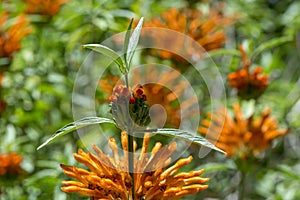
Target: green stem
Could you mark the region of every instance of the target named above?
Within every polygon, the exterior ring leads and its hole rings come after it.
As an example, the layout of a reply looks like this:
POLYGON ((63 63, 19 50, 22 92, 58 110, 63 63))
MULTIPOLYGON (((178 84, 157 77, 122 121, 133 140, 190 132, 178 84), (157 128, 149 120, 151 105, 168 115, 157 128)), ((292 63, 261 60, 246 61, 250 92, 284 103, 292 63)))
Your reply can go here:
POLYGON ((135 190, 134 183, 135 185, 134 178, 134 158, 133 147, 133 143, 134 137, 130 134, 132 133, 128 133, 129 150, 128 155, 128 165, 129 171, 132 181, 132 199, 134 199, 135 191, 135 190))
MULTIPOLYGON (((134 138, 131 131, 129 129, 127 133, 128 135, 128 143, 129 147, 128 152, 128 167, 129 173, 131 177, 132 181, 132 195, 131 199, 133 200, 135 195, 135 190, 134 183, 135 185, 134 178, 134 154, 133 150, 134 142, 134 138)), ((129 90, 128 76, 128 73, 125 74, 125 80, 126 86, 129 90)), ((128 112, 129 114, 129 109, 128 112)))
POLYGON ((243 200, 245 191, 245 183, 246 173, 242 171, 240 172, 241 174, 241 179, 239 185, 239 198, 238 198, 239 200, 243 200))

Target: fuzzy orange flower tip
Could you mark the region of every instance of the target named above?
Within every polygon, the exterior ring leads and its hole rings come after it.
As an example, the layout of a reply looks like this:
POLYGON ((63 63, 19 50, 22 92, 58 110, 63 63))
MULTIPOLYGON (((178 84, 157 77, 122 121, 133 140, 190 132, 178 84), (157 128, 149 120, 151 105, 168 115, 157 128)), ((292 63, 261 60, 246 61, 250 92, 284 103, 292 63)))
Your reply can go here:
POLYGON ((14 52, 18 51, 20 49, 21 45, 21 40, 28 34, 32 32, 32 29, 28 26, 29 22, 25 16, 24 14, 19 15, 14 21, 14 23, 10 26, 7 25, 8 18, 8 14, 6 12, 2 12, 0 15, 0 56, 1 58, 6 57, 12 57, 14 52))
POLYGON ((249 68, 251 63, 244 50, 240 45, 240 49, 242 56, 242 60, 243 68, 229 74, 228 76, 229 86, 237 89, 238 95, 240 97, 243 99, 249 99, 253 98, 256 99, 263 94, 268 84, 268 75, 262 74, 263 69, 261 68, 263 67, 256 67, 251 73, 249 68))
POLYGON ((199 132, 207 136, 210 141, 214 143, 218 147, 226 152, 228 156, 235 156, 243 158, 246 158, 252 155, 256 156, 270 146, 271 142, 276 138, 287 134, 288 130, 278 130, 278 124, 274 118, 270 116, 271 110, 269 109, 264 110, 261 114, 262 115, 255 120, 253 115, 245 119, 241 110, 239 104, 234 104, 234 116, 233 118, 228 115, 225 108, 220 109, 217 114, 209 114, 210 120, 206 119, 202 121, 202 125, 199 129, 199 132))
MULTIPOLYGON (((186 195, 194 194, 207 188, 205 184, 210 179, 199 177, 203 173, 203 169, 189 172, 177 172, 180 168, 188 164, 192 161, 192 157, 179 159, 174 165, 168 166, 172 163, 170 156, 176 148, 176 143, 173 143, 168 146, 164 146, 160 143, 156 143, 148 157, 148 147, 151 134, 147 132, 144 137, 143 144, 141 150, 140 156, 135 157, 134 162, 135 169, 134 180, 135 195, 134 200, 138 200, 142 199, 149 200, 155 200, 159 199, 164 200, 178 199, 186 195)), ((87 166, 89 170, 84 169, 72 166, 68 166, 61 164, 65 174, 78 180, 76 181, 63 181, 62 191, 69 193, 74 192, 87 196, 94 200, 107 199, 111 200, 116 199, 128 200, 131 195, 131 191, 132 183, 131 178, 128 172, 128 137, 126 133, 122 132, 121 137, 123 152, 123 157, 119 156, 117 144, 113 137, 109 139, 109 144, 114 156, 104 154, 95 144, 93 148, 96 154, 90 152, 86 153, 80 149, 74 155, 75 159, 87 166)), ((135 151, 137 146, 135 142, 135 151)))
MULTIPOLYGON (((234 21, 233 18, 226 17, 219 12, 215 9, 210 10, 209 14, 203 14, 200 10, 187 8, 180 10, 176 8, 171 8, 161 13, 161 16, 145 22, 144 27, 150 27, 167 28, 185 34, 193 39, 201 46, 207 51, 208 51, 220 48, 225 43, 226 39, 224 31, 224 27, 230 25, 234 21)), ((180 47, 184 47, 185 41, 177 38, 173 38, 170 34, 165 32, 161 32, 162 35, 157 35, 157 33, 154 35, 149 35, 155 44, 163 45, 167 49, 171 50, 180 47), (164 40, 160 38, 169 38, 164 40)), ((164 59, 173 59, 179 62, 185 61, 179 56, 172 53, 168 51, 161 51, 155 54, 164 59)), ((195 56, 195 50, 193 49, 185 49, 185 53, 189 56, 195 56)), ((196 52, 200 54, 196 56, 200 56, 201 56, 201 52, 196 52)))
POLYGON ((69 0, 24 0, 26 3, 26 13, 33 14, 39 14, 49 16, 53 16, 59 12, 61 6, 67 2, 69 0))
POLYGON ((23 157, 22 156, 18 154, 13 152, 14 153, 4 154, 0 154, 0 176, 9 175, 16 175, 21 174, 22 170, 20 165, 23 159, 23 157))

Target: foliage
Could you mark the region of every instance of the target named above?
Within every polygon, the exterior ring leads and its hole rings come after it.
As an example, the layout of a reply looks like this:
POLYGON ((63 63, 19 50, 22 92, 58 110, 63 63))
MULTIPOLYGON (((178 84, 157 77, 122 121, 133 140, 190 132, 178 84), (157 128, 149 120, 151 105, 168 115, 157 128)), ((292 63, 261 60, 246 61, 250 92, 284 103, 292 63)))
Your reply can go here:
MULTIPOLYGON (((59 9, 57 13, 49 15, 38 13, 26 13, 26 1, 3 1, 0 12, 9 12, 8 27, 20 14, 25 13, 30 25, 32 32, 24 36, 20 42, 20 49, 15 51, 10 58, 0 58, 0 155, 16 152, 23 157, 21 165, 22 173, 16 176, 0 176, 0 199, 30 199, 84 199, 80 196, 65 194, 60 190, 61 181, 65 179, 59 164, 76 165, 72 156, 77 146, 84 147, 84 137, 92 141, 95 136, 104 147, 108 147, 105 141, 110 136, 118 137, 119 133, 110 117, 108 103, 103 101, 103 97, 107 97, 107 91, 98 88, 95 103, 98 118, 94 117, 74 122, 72 110, 72 93, 77 74, 84 62, 93 55, 86 48, 92 49, 109 57, 102 56, 104 64, 108 58, 109 68, 103 73, 111 75, 130 73, 136 64, 143 63, 167 64, 180 71, 191 84, 197 94, 201 112, 200 119, 206 118, 208 112, 214 113, 218 109, 211 104, 216 99, 211 99, 205 80, 195 69, 171 60, 165 60, 146 51, 137 50, 133 56, 134 51, 138 45, 138 33, 142 26, 142 22, 137 25, 134 20, 144 17, 144 21, 148 21, 172 7, 181 8, 198 9, 206 13, 209 9, 220 6, 219 1, 187 1, 183 0, 171 1, 140 1, 110 1, 90 0, 86 1, 70 0, 59 4, 59 9), (125 45, 119 49, 112 44, 106 45, 99 44, 107 38, 126 29, 129 23, 136 28, 134 32, 127 31, 125 45), (74 129, 92 130, 79 140, 74 129), (41 144, 45 144, 59 137, 55 143, 36 151, 41 144), (101 130, 97 124, 105 122, 111 123, 101 125, 101 130), (119 67, 121 73, 117 72, 119 67)), ((201 167, 205 169, 204 173, 206 177, 210 177, 209 188, 201 193, 185 198, 190 199, 212 198, 219 199, 299 199, 300 149, 299 133, 300 127, 299 101, 300 97, 299 84, 300 70, 298 70, 300 51, 299 46, 300 14, 300 2, 291 0, 285 1, 269 1, 255 0, 251 1, 229 0, 221 6, 223 15, 234 16, 231 24, 224 29, 226 33, 226 42, 223 48, 210 51, 204 56, 213 62, 204 63, 199 67, 204 70, 207 64, 215 63, 224 83, 225 99, 217 99, 216 105, 226 106, 231 117, 234 113, 233 104, 239 101, 244 118, 255 117, 268 107, 272 110, 272 115, 277 121, 280 128, 289 130, 289 134, 273 141, 269 148, 260 155, 243 160, 243 158, 229 158, 217 152, 211 152, 202 159, 203 151, 196 145, 191 145, 186 153, 193 155, 194 159, 191 166, 185 166, 186 171, 201 167), (241 43, 251 62, 250 68, 261 66, 263 73, 269 76, 268 86, 257 100, 245 100, 237 96, 237 91, 229 87, 227 76, 242 67, 243 56, 237 48, 241 43)), ((166 129, 160 127, 151 131, 161 133, 152 137, 156 141, 160 141, 164 144, 168 143, 174 135, 185 145, 181 139, 189 140, 215 149, 204 137, 173 127, 166 129)), ((169 102, 172 108, 177 109, 178 101, 169 102)), ((1 37, 6 29, 0 28, 1 37)), ((194 117, 188 116, 191 121, 194 117)))

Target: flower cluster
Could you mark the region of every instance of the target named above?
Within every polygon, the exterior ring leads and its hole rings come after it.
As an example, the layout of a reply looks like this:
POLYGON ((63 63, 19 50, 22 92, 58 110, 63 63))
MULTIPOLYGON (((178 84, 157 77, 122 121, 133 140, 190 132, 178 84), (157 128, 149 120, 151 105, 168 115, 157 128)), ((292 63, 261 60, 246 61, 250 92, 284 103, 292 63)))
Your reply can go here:
MULTIPOLYGON (((181 74, 177 70, 166 71, 156 70, 160 68, 158 68, 149 67, 144 74, 134 73, 133 72, 132 79, 138 82, 142 80, 147 83, 143 87, 144 93, 147 94, 147 103, 150 107, 153 105, 157 104, 162 106, 166 112, 167 117, 165 123, 166 126, 179 128, 182 119, 190 117, 194 114, 192 107, 197 103, 197 99, 191 98, 186 99, 182 102, 178 103, 177 101, 179 97, 182 97, 184 92, 188 86, 186 81, 180 79, 181 74), (159 83, 153 83, 153 77, 159 77, 159 83), (180 109, 183 109, 189 112, 182 113, 181 114, 180 109), (164 86, 166 85, 172 87, 172 90, 164 86)), ((108 95, 113 93, 113 85, 116 85, 120 78, 112 75, 106 75, 106 78, 99 81, 99 87, 102 92, 104 92, 104 99, 116 100, 116 96, 110 96, 110 98, 107 97, 108 95)), ((103 102, 103 100, 99 100, 99 102, 103 102)), ((156 112, 153 109, 152 112, 156 112)))
POLYGON ((225 108, 221 109, 217 114, 210 114, 209 116, 210 120, 206 119, 202 121, 202 125, 199 129, 199 132, 207 136, 208 139, 218 147, 226 152, 228 156, 235 156, 247 159, 248 155, 257 155, 265 150, 271 143, 274 139, 280 136, 286 135, 288 132, 288 130, 279 130, 276 120, 272 117, 270 115, 271 110, 269 109, 264 110, 259 118, 255 119, 253 115, 247 118, 243 118, 243 115, 241 110, 239 104, 234 104, 234 118, 230 117, 225 108))
MULTIPOLYGON (((226 41, 225 32, 224 34, 223 28, 231 23, 232 23, 233 19, 224 16, 220 14, 217 10, 211 9, 208 15, 206 15, 199 10, 195 9, 190 9, 186 8, 181 10, 174 8, 170 8, 162 13, 160 17, 153 18, 152 20, 145 22, 144 27, 150 27, 167 28, 185 34, 193 39, 202 47, 207 51, 208 51, 220 48, 226 41)), ((181 48, 185 46, 185 41, 173 37, 168 32, 168 35, 149 35, 153 42, 163 46, 167 49, 181 48), (160 38, 166 38, 163 40, 160 38)), ((183 58, 168 51, 161 51, 159 52, 155 52, 160 58, 165 59, 173 59, 179 62, 185 62, 183 58)), ((187 56, 195 56, 195 50, 185 48, 184 50, 187 56)), ((198 55, 197 56, 201 56, 202 52, 196 52, 198 55)), ((165 34, 162 31, 161 34, 165 34)))
POLYGON ((263 93, 266 88, 268 84, 268 75, 261 74, 262 70, 262 68, 260 67, 256 67, 251 74, 249 67, 251 63, 241 45, 240 47, 240 51, 242 55, 242 58, 243 68, 229 74, 228 76, 229 86, 230 86, 237 89, 238 96, 242 98, 243 99, 250 99, 252 98, 257 99, 263 93))
POLYGON ((128 130, 134 127, 139 126, 147 126, 150 122, 149 107, 146 103, 147 98, 145 94, 144 95, 144 90, 142 86, 138 84, 131 90, 124 85, 117 85, 113 90, 113 92, 109 99, 111 102, 111 112, 118 126, 124 130, 128 130))
MULTIPOLYGON (((135 193, 134 200, 138 200, 142 199, 149 200, 175 200, 190 194, 194 194, 207 188, 205 184, 209 179, 200 177, 204 169, 188 172, 178 172, 178 170, 192 161, 192 157, 182 158, 172 165, 170 156, 176 148, 176 143, 173 143, 168 146, 164 146, 160 143, 155 144, 149 157, 148 152, 149 144, 151 133, 145 133, 140 155, 134 159, 134 184, 135 193)), ((119 156, 117 143, 114 138, 110 138, 109 144, 114 156, 105 155, 96 145, 92 146, 97 155, 90 152, 86 153, 80 149, 77 154, 74 154, 74 158, 79 162, 87 166, 91 170, 87 170, 72 166, 61 165, 65 174, 78 180, 76 181, 63 181, 62 190, 68 193, 75 192, 98 200, 103 199, 120 199, 127 200, 131 195, 132 181, 128 171, 128 136, 126 132, 122 132, 121 137, 123 152, 123 159, 119 156)), ((135 142, 134 151, 136 151, 137 145, 135 142)))
POLYGON ((8 26, 8 13, 4 12, 2 12, 0 16, 0 58, 7 57, 11 58, 13 55, 13 53, 19 50, 21 46, 21 40, 28 34, 32 32, 32 29, 28 26, 29 22, 25 16, 24 14, 19 15, 11 26, 8 26))
POLYGON ((57 13, 59 12, 61 6, 67 2, 69 0, 24 0, 26 3, 26 12, 30 14, 39 14, 49 16, 53 16, 57 13))
POLYGON ((0 154, 0 174, 1 176, 8 175, 16 175, 21 174, 22 170, 20 165, 23 159, 24 158, 20 155, 16 153, 11 153, 9 154, 0 154))

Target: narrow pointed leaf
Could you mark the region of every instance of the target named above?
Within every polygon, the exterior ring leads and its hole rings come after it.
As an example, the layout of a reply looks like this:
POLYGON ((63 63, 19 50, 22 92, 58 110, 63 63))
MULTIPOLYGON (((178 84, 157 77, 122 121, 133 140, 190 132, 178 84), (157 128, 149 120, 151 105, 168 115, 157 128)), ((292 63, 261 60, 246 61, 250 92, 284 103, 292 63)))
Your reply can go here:
POLYGON ((132 26, 132 24, 134 19, 132 18, 129 25, 127 30, 126 32, 124 44, 124 59, 127 66, 129 67, 128 65, 129 63, 127 61, 127 53, 130 37, 132 26))
POLYGON ((232 170, 236 170, 236 168, 235 167, 230 165, 231 164, 224 162, 226 163, 209 163, 201 165, 201 169, 202 167, 205 171, 205 173, 219 172, 221 171, 232 170))
POLYGON ((206 56, 209 57, 221 56, 228 55, 240 57, 241 56, 239 51, 234 49, 219 49, 215 50, 212 51, 208 52, 207 52, 206 56))
POLYGON ((293 38, 288 36, 283 36, 285 37, 277 38, 273 39, 263 43, 260 45, 255 49, 253 51, 251 55, 252 60, 253 59, 258 55, 264 51, 278 46, 285 43, 293 41, 293 38))
POLYGON ((101 53, 111 58, 119 67, 120 71, 124 74, 126 71, 126 69, 121 58, 118 53, 111 49, 107 47, 100 44, 87 44, 82 46, 85 48, 87 48, 95 51, 99 53, 101 53))
POLYGON ((209 148, 220 152, 224 154, 226 154, 227 153, 215 146, 207 140, 201 136, 200 135, 196 135, 188 131, 177 129, 168 128, 164 128, 162 129, 157 129, 157 131, 152 133, 154 133, 159 134, 167 136, 179 138, 195 144, 204 146, 209 148))
MULTIPOLYGON (((134 54, 134 52, 138 44, 139 38, 143 23, 143 18, 144 20, 143 16, 139 21, 131 36, 129 40, 129 42, 126 54, 127 66, 129 67, 133 56, 134 54)), ((127 70, 129 70, 128 68, 127 70)))
POLYGON ((37 148, 37 150, 38 150, 45 146, 49 143, 71 132, 80 128, 95 124, 99 124, 108 123, 115 124, 113 120, 107 118, 95 117, 87 117, 71 123, 70 123, 58 130, 46 141, 37 148))

